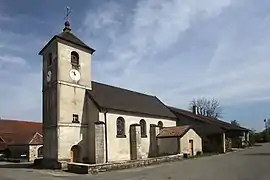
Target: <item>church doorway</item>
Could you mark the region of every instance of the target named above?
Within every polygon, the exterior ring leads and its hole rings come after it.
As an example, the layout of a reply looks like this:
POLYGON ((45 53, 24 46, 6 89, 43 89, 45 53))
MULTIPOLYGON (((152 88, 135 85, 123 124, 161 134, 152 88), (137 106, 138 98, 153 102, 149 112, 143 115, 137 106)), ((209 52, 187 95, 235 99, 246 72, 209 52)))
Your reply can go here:
POLYGON ((80 146, 76 145, 72 146, 72 147, 70 151, 70 155, 71 159, 70 157, 71 162, 80 162, 81 149, 80 146))

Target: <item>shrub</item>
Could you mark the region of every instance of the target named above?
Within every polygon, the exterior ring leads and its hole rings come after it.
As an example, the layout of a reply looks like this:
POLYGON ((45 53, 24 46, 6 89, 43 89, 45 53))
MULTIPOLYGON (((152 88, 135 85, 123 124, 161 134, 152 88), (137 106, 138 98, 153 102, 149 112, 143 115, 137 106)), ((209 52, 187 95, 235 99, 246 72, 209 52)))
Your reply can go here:
POLYGON ((201 151, 197 151, 196 156, 198 156, 202 155, 202 152, 201 151))

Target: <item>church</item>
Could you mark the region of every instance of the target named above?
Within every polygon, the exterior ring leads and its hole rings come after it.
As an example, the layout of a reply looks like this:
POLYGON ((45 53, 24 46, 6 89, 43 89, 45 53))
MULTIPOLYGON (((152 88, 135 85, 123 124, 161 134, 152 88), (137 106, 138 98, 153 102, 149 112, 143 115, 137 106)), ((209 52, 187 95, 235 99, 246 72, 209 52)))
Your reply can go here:
MULTIPOLYGON (((91 76, 91 58, 95 50, 84 43, 71 32, 70 23, 66 20, 64 30, 59 34, 54 36, 44 47, 38 54, 42 56, 43 68, 43 83, 42 87, 43 101, 43 143, 44 161, 51 162, 58 162, 65 161, 69 162, 100 163, 140 159, 157 156, 158 152, 158 140, 157 136, 164 127, 176 127, 176 123, 177 117, 156 97, 92 81, 91 76)), ((192 140, 192 153, 198 151, 202 151, 201 139, 199 135, 194 131, 192 136, 194 140, 192 140)), ((164 131, 158 138, 171 137, 170 132, 169 134, 164 131)), ((189 128, 181 129, 181 131, 185 133, 192 130, 189 128)), ((173 144, 178 150, 179 145, 173 144)))

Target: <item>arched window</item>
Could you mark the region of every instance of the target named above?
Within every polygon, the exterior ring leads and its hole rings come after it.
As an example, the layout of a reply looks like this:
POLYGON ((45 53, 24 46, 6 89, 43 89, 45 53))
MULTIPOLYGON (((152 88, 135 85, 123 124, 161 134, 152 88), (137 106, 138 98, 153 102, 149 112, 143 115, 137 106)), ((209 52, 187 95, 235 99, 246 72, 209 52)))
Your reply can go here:
POLYGON ((141 137, 147 137, 146 128, 146 123, 144 119, 141 119, 140 121, 141 133, 141 137))
POLYGON ((158 124, 160 131, 163 127, 163 122, 161 121, 159 121, 158 124))
POLYGON ((71 60, 72 68, 79 68, 79 54, 77 52, 73 51, 71 53, 71 60))
POLYGON ((125 137, 125 122, 124 118, 120 117, 118 117, 117 120, 117 137, 125 137))
POLYGON ((38 148, 38 157, 43 157, 43 146, 42 146, 38 148))

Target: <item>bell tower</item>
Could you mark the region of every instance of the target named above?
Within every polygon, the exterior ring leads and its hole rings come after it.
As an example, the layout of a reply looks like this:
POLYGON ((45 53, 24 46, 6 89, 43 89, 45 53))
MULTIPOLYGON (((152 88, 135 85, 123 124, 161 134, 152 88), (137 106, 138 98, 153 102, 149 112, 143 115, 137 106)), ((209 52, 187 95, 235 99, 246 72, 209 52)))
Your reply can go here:
POLYGON ((70 23, 68 19, 69 12, 67 12, 67 18, 63 32, 53 37, 39 53, 43 59, 43 84, 42 88, 43 100, 43 127, 44 161, 56 162, 63 161, 73 161, 74 159, 72 150, 75 147, 80 147, 80 149, 75 151, 80 151, 80 157, 75 157, 78 161, 87 155, 87 139, 82 137, 86 136, 87 128, 86 116, 83 112, 85 105, 85 90, 91 90, 91 58, 95 50, 85 44, 71 32, 70 23))

